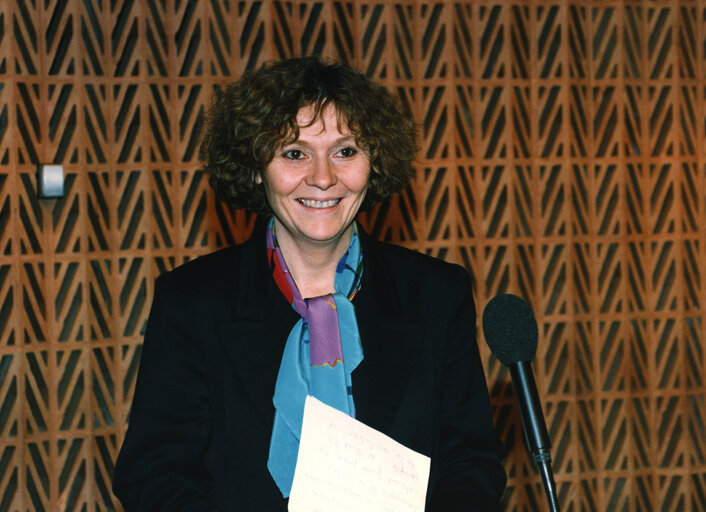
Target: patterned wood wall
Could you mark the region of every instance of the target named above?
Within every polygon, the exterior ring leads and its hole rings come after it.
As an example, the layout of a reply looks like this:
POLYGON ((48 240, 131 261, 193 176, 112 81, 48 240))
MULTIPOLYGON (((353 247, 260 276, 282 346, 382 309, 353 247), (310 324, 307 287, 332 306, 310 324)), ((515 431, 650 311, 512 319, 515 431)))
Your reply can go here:
MULTIPOLYGON (((0 2, 0 510, 115 510, 109 480, 129 409, 154 276, 187 259, 245 238, 253 227, 253 217, 217 206, 198 167, 195 138, 213 87, 268 59, 315 52, 350 62, 400 92, 424 127, 418 179, 402 197, 365 215, 365 225, 379 236, 466 266, 474 277, 479 308, 494 294, 510 291, 528 298, 538 315, 541 339, 535 368, 554 445, 553 456, 564 511, 706 511, 706 367, 704 321, 706 310, 706 2, 702 0, 628 1, 438 1, 4 0, 0 2), (66 196, 58 201, 36 198, 36 162, 62 163, 67 171, 66 196)), ((505 499, 507 511, 544 510, 539 481, 525 454, 508 374, 482 345, 498 426, 511 451, 506 465, 511 479, 505 499)))

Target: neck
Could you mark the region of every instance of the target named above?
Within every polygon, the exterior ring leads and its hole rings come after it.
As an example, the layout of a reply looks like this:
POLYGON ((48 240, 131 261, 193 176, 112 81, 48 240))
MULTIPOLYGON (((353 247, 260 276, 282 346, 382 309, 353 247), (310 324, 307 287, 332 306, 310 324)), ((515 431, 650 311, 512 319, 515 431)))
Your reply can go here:
POLYGON ((353 231, 352 225, 342 236, 335 240, 324 242, 309 243, 295 239, 288 234, 284 228, 279 225, 276 218, 274 226, 279 246, 291 274, 302 296, 306 298, 324 295, 335 292, 335 272, 338 263, 345 253, 349 246, 353 231))

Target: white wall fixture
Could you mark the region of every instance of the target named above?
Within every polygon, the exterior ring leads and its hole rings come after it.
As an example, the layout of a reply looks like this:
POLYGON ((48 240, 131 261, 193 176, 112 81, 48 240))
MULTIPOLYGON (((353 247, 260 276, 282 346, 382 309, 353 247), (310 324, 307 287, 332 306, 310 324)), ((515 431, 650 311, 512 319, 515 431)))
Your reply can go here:
POLYGON ((38 196, 42 198, 55 198, 62 197, 64 193, 64 173, 63 166, 61 165, 40 164, 38 168, 38 196))

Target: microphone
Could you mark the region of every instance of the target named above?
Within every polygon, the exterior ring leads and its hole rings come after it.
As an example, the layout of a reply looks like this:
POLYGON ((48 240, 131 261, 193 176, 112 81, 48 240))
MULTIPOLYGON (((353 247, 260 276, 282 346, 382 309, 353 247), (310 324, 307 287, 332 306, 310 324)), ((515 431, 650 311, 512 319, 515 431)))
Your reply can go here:
POLYGON ((494 297, 486 306, 482 317, 483 331, 488 345, 493 353, 502 364, 509 368, 520 409, 524 435, 526 445, 541 475, 551 511, 559 512, 559 506, 551 463, 550 442, 530 362, 534 359, 538 342, 538 329, 536 320, 530 306, 516 295, 506 294, 494 297))

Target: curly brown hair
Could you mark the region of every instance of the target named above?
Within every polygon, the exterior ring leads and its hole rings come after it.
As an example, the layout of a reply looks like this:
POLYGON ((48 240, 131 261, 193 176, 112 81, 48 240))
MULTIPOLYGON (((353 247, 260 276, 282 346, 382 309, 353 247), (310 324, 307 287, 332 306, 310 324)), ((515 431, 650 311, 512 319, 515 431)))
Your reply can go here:
POLYGON ((235 208, 243 208, 262 214, 270 211, 262 184, 255 183, 274 156, 277 149, 296 140, 300 134, 296 119, 301 107, 311 106, 315 109, 312 124, 319 119, 326 105, 333 104, 342 122, 346 122, 358 145, 367 152, 371 162, 371 175, 363 208, 367 208, 403 189, 415 173, 412 163, 416 152, 416 126, 412 117, 395 95, 347 65, 326 62, 317 57, 302 57, 284 60, 247 72, 237 81, 217 90, 202 132, 200 155, 204 163, 202 170, 210 174, 209 181, 218 198, 235 208))

